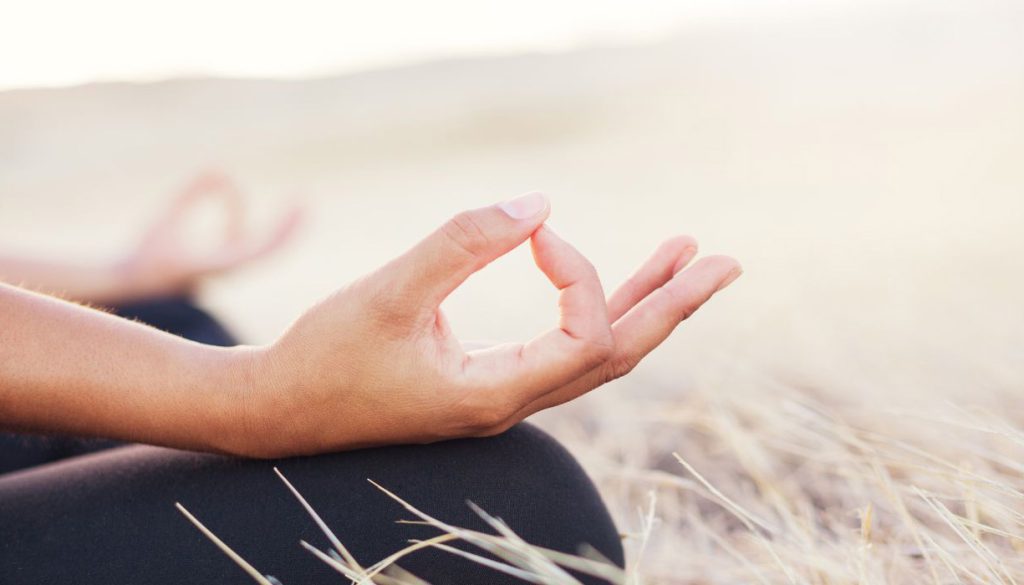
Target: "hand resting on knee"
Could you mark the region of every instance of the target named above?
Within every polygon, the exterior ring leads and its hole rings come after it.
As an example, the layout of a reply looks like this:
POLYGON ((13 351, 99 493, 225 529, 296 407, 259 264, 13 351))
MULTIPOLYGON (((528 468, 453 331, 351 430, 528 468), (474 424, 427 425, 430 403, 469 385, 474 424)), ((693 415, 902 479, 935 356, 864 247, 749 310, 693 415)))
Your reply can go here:
POLYGON ((338 291, 309 309, 271 345, 222 348, 200 345, 110 315, 1 284, 0 288, 0 427, 106 437, 261 458, 318 453, 387 444, 432 442, 449 438, 498 434, 534 412, 564 403, 626 373, 671 334, 675 327, 742 272, 737 262, 726 256, 708 256, 687 267, 696 254, 696 242, 686 235, 669 239, 623 284, 606 298, 593 264, 544 224, 551 210, 547 197, 533 193, 499 204, 459 213, 407 252, 338 291), (538 268, 559 291, 560 319, 556 326, 528 341, 465 352, 439 308, 442 301, 472 274, 529 239, 538 268))

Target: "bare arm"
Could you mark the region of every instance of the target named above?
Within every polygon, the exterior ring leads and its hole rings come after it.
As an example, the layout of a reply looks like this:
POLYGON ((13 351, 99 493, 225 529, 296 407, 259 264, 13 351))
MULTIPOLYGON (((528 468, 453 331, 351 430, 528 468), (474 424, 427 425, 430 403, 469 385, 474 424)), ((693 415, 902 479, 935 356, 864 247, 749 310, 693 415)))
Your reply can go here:
POLYGON ((702 304, 741 274, 735 259, 709 256, 685 268, 697 252, 694 239, 684 236, 668 239, 640 269, 607 299, 591 262, 544 224, 550 211, 546 198, 535 193, 512 201, 460 213, 403 255, 310 308, 274 343, 261 347, 221 349, 196 344, 89 309, 0 284, 0 427, 103 436, 201 450, 222 451, 256 457, 276 457, 397 443, 422 443, 457 437, 495 435, 537 411, 567 402, 629 371, 702 304), (470 275, 527 240, 531 242, 537 266, 559 292, 560 319, 557 325, 526 343, 510 343, 475 351, 465 351, 438 307, 470 275))
POLYGON ((229 438, 239 435, 234 432, 245 381, 245 348, 218 348, 197 344, 130 321, 61 300, 0 284, 0 403, 0 426, 12 430, 53 432, 86 436, 100 436, 202 450, 233 451, 229 438))

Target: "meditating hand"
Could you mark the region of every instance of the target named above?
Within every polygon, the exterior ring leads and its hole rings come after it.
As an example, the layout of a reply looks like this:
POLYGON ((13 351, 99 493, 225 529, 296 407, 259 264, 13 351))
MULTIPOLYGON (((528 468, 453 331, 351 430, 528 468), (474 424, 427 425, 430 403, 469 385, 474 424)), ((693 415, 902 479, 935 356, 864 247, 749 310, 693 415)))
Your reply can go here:
POLYGON ((430 442, 448 438, 497 434, 537 411, 566 402, 628 372, 703 303, 741 274, 737 261, 724 256, 710 256, 683 270, 696 254, 696 241, 685 235, 668 240, 607 301, 593 265, 543 223, 551 211, 546 197, 535 192, 508 202, 458 214, 408 252, 330 296, 306 312, 272 345, 237 350, 236 358, 245 361, 246 383, 243 393, 245 430, 230 450, 258 457, 304 454, 386 444, 430 442), (536 264, 559 291, 559 325, 526 343, 512 343, 466 352, 453 334, 439 306, 468 277, 530 238, 536 264))
MULTIPOLYGON (((458 214, 406 253, 307 310, 276 342, 266 346, 215 347, 192 342, 116 316, 0 284, 0 407, 0 428, 91 436, 263 458, 344 450, 374 445, 431 442, 449 438, 497 434, 535 412, 566 402, 628 372, 709 298, 741 274, 735 259, 709 256, 684 269, 696 254, 696 242, 685 235, 668 240, 607 300, 594 266, 544 224, 551 209, 544 195, 529 194, 515 200, 458 214), (530 238, 537 266, 559 291, 559 325, 529 341, 466 352, 438 307, 467 277, 530 238)), ((228 267, 270 248, 291 229, 287 219, 269 239, 230 245, 201 263, 181 260, 174 234, 180 210, 175 210, 152 232, 141 252, 165 274, 145 279, 154 290, 186 285, 196 275, 228 267)), ((203 189, 185 195, 179 203, 186 210, 203 189)))
POLYGON ((301 220, 301 208, 294 207, 280 217, 275 225, 265 233, 247 233, 245 226, 245 204, 240 189, 228 176, 216 171, 206 171, 195 177, 171 202, 168 208, 145 232, 138 246, 111 267, 120 283, 123 297, 138 298, 191 293, 200 280, 206 277, 227 272, 275 251, 293 236, 301 220), (200 204, 205 201, 222 204, 224 214, 222 239, 210 249, 200 251, 190 250, 185 241, 185 227, 200 204))
POLYGON ((209 171, 200 174, 176 195, 162 215, 149 226, 135 247, 115 258, 94 263, 84 263, 77 260, 36 258, 0 253, 0 281, 81 302, 106 306, 133 301, 173 296, 189 296, 204 277, 225 273, 265 256, 279 248, 293 236, 301 220, 301 210, 295 207, 283 214, 268 231, 252 233, 245 228, 245 205, 240 190, 229 178, 218 172, 209 171), (204 249, 194 249, 188 245, 187 227, 203 202, 220 203, 224 212, 222 237, 204 249))

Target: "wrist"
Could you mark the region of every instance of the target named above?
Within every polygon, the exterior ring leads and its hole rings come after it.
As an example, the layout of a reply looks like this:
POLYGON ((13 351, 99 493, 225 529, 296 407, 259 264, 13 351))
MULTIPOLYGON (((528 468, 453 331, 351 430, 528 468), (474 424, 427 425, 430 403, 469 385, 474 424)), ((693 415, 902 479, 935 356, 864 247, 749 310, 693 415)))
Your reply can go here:
POLYGON ((205 353, 204 381, 202 385, 201 416, 196 418, 200 428, 196 429, 197 435, 206 450, 244 457, 259 457, 253 439, 258 426, 256 422, 264 415, 256 410, 259 391, 259 378, 255 370, 259 352, 263 349, 256 346, 217 347, 202 346, 205 353))
POLYGON ((287 397, 279 368, 275 367, 272 346, 238 346, 229 348, 215 348, 219 355, 220 366, 216 375, 221 377, 218 395, 214 397, 210 409, 217 421, 212 426, 221 430, 210 435, 211 450, 242 457, 259 458, 272 458, 289 454, 287 397))

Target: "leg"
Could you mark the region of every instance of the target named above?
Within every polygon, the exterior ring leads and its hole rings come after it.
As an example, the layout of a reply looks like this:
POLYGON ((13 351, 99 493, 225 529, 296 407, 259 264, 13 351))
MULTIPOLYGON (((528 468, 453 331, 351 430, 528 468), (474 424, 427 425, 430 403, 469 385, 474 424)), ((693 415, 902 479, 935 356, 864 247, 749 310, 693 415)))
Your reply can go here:
MULTIPOLYGON (((185 338, 210 345, 229 346, 237 344, 233 336, 216 320, 186 297, 169 297, 134 302, 110 308, 112 312, 123 317, 136 320, 185 338)), ((0 433, 0 474, 117 446, 123 443, 109 440, 54 436, 42 436, 8 433, 0 433)))
MULTIPOLYGON (((587 542, 621 565, 622 551, 616 530, 592 483, 574 460, 556 441, 530 425, 524 423, 495 438, 450 441, 431 445, 380 448, 274 462, 236 459, 143 446, 130 446, 0 477, 0 573, 5 583, 77 583, 81 585, 119 583, 248 583, 252 581, 176 511, 172 503, 179 501, 261 572, 274 575, 286 585, 340 584, 347 581, 299 546, 300 538, 325 549, 327 541, 270 469, 276 463, 363 565, 370 564, 405 546, 407 539, 437 535, 433 528, 394 523, 412 516, 366 481, 370 477, 427 513, 455 525, 486 530, 465 504, 467 498, 505 521, 530 543, 574 553, 580 543, 587 542)), ((398 564, 434 584, 522 583, 445 552, 423 549, 398 564)))

